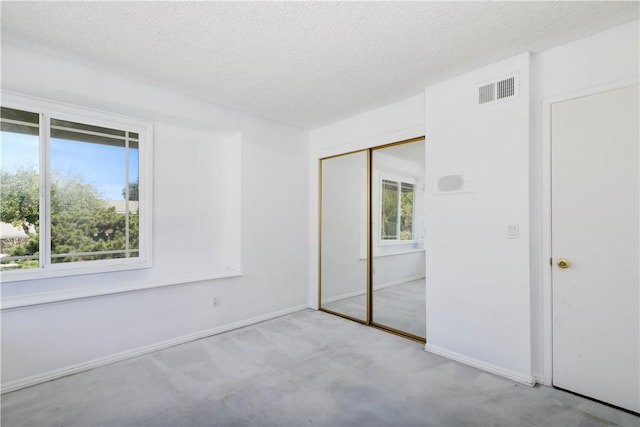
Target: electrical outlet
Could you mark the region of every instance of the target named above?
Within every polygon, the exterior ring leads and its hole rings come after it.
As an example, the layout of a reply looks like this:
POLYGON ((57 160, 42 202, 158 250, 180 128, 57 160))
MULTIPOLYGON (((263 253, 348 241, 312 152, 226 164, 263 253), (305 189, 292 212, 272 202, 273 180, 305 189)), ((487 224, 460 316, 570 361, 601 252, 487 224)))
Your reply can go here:
POLYGON ((220 302, 220 296, 214 296, 212 301, 212 305, 214 308, 219 306, 220 302))

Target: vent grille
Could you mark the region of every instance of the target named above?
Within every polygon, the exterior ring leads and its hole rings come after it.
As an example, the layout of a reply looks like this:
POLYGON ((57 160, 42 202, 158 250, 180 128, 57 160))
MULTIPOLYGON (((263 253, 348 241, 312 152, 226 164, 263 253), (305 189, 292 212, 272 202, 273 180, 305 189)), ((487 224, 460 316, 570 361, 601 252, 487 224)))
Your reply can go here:
POLYGON ((495 100, 495 83, 492 83, 479 87, 479 95, 478 104, 484 104, 495 100))
POLYGON ((518 73, 513 74, 513 75, 478 86, 477 99, 478 105, 481 105, 516 97, 518 96, 519 88, 518 73))
POLYGON ((497 85, 497 99, 502 99, 510 97, 515 95, 515 77, 510 77, 510 78, 498 81, 496 85, 497 85))

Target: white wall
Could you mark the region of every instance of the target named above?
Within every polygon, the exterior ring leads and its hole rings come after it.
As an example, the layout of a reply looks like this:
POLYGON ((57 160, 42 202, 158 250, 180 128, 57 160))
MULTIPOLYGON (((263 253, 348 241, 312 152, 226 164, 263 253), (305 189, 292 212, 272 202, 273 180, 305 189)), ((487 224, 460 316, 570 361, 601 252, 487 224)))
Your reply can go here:
POLYGON ((308 191, 310 195, 308 216, 309 220, 309 241, 308 303, 311 307, 318 308, 318 225, 319 159, 333 155, 377 146, 424 135, 424 95, 420 94, 392 104, 310 131, 310 143, 308 163, 309 175, 309 182, 308 191))
POLYGON ((600 88, 638 78, 640 71, 639 57, 640 47, 639 21, 637 21, 534 55, 531 59, 531 142, 530 153, 531 175, 531 280, 533 359, 533 371, 535 376, 549 384, 551 380, 551 335, 551 307, 549 277, 550 273, 548 231, 545 235, 544 223, 548 224, 549 217, 548 194, 544 194, 543 188, 549 177, 543 170, 545 148, 549 143, 543 132, 543 117, 549 117, 549 111, 543 111, 543 103, 562 98, 584 95, 584 91, 600 88))
POLYGON ((427 298, 427 347, 451 357, 526 381, 528 377, 551 384, 551 307, 548 257, 550 237, 547 232, 549 217, 548 194, 543 192, 549 178, 544 170, 546 138, 543 105, 551 100, 582 95, 587 91, 627 82, 639 77, 639 23, 636 21, 532 56, 530 60, 530 100, 528 153, 523 153, 525 105, 517 107, 520 111, 502 111, 491 118, 477 117, 478 111, 462 102, 449 106, 451 99, 460 95, 461 85, 476 85, 492 78, 484 72, 490 69, 495 77, 514 71, 500 63, 438 85, 440 94, 427 87, 426 100, 427 165, 444 173, 473 172, 475 176, 476 194, 468 196, 433 197, 427 200, 427 217, 430 222, 441 207, 440 216, 448 218, 441 223, 428 223, 427 252, 428 289, 427 298), (516 133, 495 139, 491 129, 509 123, 518 123, 516 133), (504 240, 506 222, 520 224, 520 240, 510 242, 504 240), (437 147, 438 128, 453 137, 446 146, 437 147), (502 193, 495 201, 485 196, 487 179, 493 180, 491 192, 502 193), (529 221, 523 209, 525 193, 529 198, 529 221), (525 264, 525 246, 529 232, 529 262, 525 264), (522 292, 527 288, 524 273, 529 270, 529 297, 522 292), (432 285, 441 279, 452 288, 441 285, 432 285), (443 245, 436 248, 438 234, 443 245), (525 330, 529 321, 531 330, 525 330))
POLYGON ((308 132, 217 107, 161 89, 11 46, 2 45, 2 85, 5 90, 130 116, 152 122, 154 126, 154 265, 151 269, 2 284, 3 302, 29 299, 28 295, 46 290, 56 291, 57 295, 116 286, 123 288, 157 284, 177 284, 171 286, 2 310, 2 383, 5 390, 55 376, 63 373, 214 332, 306 306, 305 282, 308 270, 307 172, 306 168, 308 132), (242 276, 208 281, 228 268, 239 268, 240 257, 232 254, 241 251, 242 276), (224 218, 232 231, 241 228, 241 236, 225 235, 224 218), (220 307, 212 308, 213 296, 220 296, 220 307), (237 207, 233 209, 224 209, 225 201, 237 207))
POLYGON ((531 382, 530 298, 529 279, 529 172, 529 54, 526 53, 429 87, 425 94, 426 127, 428 136, 426 148, 427 212, 427 346, 428 350, 462 360, 523 382, 531 382), (477 107, 477 86, 518 72, 520 80, 519 97, 477 107), (472 193, 436 195, 434 189, 436 177, 459 173, 472 175, 474 189, 472 193), (507 229, 510 224, 520 225, 519 239, 507 239, 507 229))

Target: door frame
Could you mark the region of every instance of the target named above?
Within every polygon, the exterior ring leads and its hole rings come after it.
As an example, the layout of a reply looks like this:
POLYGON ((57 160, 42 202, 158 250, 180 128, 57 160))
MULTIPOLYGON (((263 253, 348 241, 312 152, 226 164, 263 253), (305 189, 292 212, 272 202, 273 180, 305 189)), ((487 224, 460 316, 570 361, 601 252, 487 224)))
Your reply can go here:
POLYGON ((553 340, 553 323, 552 266, 551 262, 552 252, 551 220, 552 215, 551 196, 552 161, 551 148, 551 109, 553 104, 638 84, 640 79, 636 77, 598 86, 591 87, 559 96, 542 99, 542 225, 542 238, 541 245, 540 274, 542 286, 542 334, 543 356, 543 378, 536 378, 537 381, 549 386, 553 386, 553 340))

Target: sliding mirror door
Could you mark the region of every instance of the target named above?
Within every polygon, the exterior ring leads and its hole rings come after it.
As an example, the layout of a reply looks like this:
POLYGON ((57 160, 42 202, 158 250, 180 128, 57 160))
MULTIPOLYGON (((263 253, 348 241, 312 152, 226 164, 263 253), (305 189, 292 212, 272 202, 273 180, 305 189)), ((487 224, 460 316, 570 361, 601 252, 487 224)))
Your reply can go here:
POLYGON ((368 193, 368 150, 322 159, 320 164, 321 178, 320 225, 320 308, 364 323, 368 323, 367 274, 367 215, 368 193))
POLYGON ((425 236, 424 211, 425 141, 421 140, 389 146, 372 150, 372 178, 371 185, 372 201, 371 206, 373 223, 372 228, 372 295, 371 324, 422 339, 426 338, 425 275, 425 263, 424 240, 425 236))

